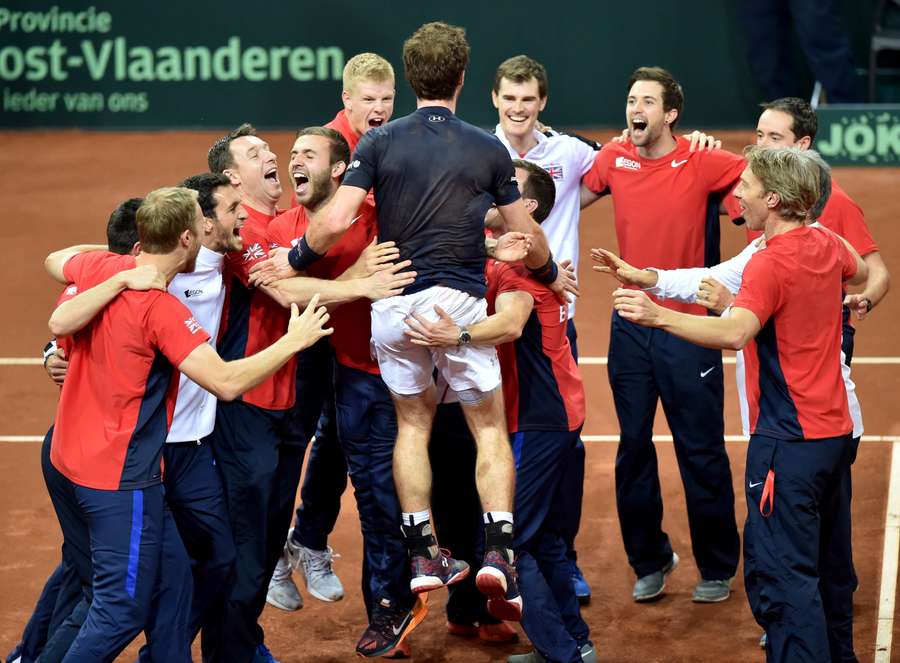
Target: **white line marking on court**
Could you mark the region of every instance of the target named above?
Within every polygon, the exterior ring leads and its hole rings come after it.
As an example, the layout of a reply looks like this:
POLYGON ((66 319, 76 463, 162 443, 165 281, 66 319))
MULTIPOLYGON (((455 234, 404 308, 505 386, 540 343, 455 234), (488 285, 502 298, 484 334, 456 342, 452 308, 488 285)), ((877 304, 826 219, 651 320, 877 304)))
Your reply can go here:
MULTIPOLYGON (((900 357, 895 357, 885 356, 881 357, 877 356, 865 357, 862 356, 858 357, 853 357, 852 365, 895 365, 900 364, 900 357)), ((40 357, 0 357, 0 366, 42 365, 44 361, 40 357)), ((605 356, 583 356, 578 359, 578 364, 584 366, 603 365, 607 365, 609 359, 605 356)), ((723 364, 730 365, 734 365, 736 361, 735 356, 727 356, 723 358, 723 364)))
POLYGON ((0 436, 0 442, 19 443, 27 443, 40 442, 44 440, 44 436, 32 436, 18 435, 20 436, 12 435, 6 436, 0 436))
MULTIPOLYGON (((581 438, 583 442, 617 443, 619 440, 619 435, 582 435, 581 438)), ((893 442, 895 445, 900 443, 900 438, 894 435, 862 435, 861 442, 893 442)), ((724 435, 725 442, 746 442, 750 439, 742 435, 724 435)), ((652 435, 653 442, 672 442, 674 438, 670 435, 652 435)), ((898 504, 900 504, 900 496, 898 496, 898 504)), ((898 523, 900 523, 900 516, 898 516, 898 523)), ((900 486, 897 491, 900 492, 900 486)))
POLYGON ((900 551, 900 440, 895 440, 892 449, 892 453, 882 560, 882 567, 875 649, 875 663, 889 663, 891 659, 892 639, 897 584, 898 558, 900 551))
MULTIPOLYGON (((865 357, 854 357, 851 365, 893 365, 900 364, 900 357, 885 356, 881 357, 877 356, 865 357)), ((609 359, 605 356, 583 356, 578 358, 578 364, 587 366, 596 365, 607 365, 609 359)), ((736 364, 736 358, 733 356, 725 356, 723 359, 723 364, 732 365, 736 364)))

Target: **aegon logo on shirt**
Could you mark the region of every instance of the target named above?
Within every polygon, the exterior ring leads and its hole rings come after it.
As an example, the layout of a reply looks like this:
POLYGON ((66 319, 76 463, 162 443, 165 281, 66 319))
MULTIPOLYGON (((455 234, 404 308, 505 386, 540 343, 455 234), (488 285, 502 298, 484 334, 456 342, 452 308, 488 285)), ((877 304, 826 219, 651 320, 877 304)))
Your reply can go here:
POLYGON ((440 115, 433 114, 428 116, 428 118, 427 118, 429 122, 443 122, 447 119, 445 117, 440 115))
POLYGON ((186 289, 184 293, 185 298, 197 297, 203 294, 203 289, 186 289))
POLYGON ((200 323, 193 317, 192 317, 184 321, 185 325, 192 335, 201 329, 200 323))
POLYGON ((638 162, 621 156, 616 158, 615 163, 615 167, 633 170, 640 170, 642 165, 638 162))
POLYGON ((358 168, 360 165, 360 161, 358 160, 353 160, 349 165, 347 169, 348 171, 351 170, 358 168))

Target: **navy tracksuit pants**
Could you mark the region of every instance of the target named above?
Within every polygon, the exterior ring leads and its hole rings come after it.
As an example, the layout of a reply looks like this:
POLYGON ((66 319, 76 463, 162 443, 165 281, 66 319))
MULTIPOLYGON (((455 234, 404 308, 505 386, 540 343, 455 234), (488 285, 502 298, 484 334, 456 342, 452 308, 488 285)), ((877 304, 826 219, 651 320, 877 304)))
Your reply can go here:
POLYGON ((305 443, 315 436, 308 453, 307 465, 301 489, 301 503, 297 506, 295 524, 292 535, 295 542, 308 548, 321 551, 327 548, 328 537, 333 530, 341 508, 341 498, 347 484, 347 464, 338 438, 334 394, 334 353, 328 339, 324 338, 298 356, 297 383, 297 401, 294 410, 305 443))
POLYGON ((65 663, 111 661, 144 629, 151 629, 154 615, 164 618, 169 638, 160 637, 156 644, 157 660, 190 661, 188 622, 191 599, 191 587, 189 563, 171 515, 165 504, 163 484, 132 490, 96 490, 74 484, 52 467, 48 452, 42 460, 45 478, 64 536, 64 555, 75 567, 90 598, 90 604, 81 627, 63 659, 65 663))
MULTIPOLYGON (((181 539, 189 556, 193 578, 193 596, 188 620, 187 635, 192 641, 210 604, 222 591, 233 567, 234 548, 228 523, 221 483, 208 442, 199 443, 167 444, 164 450, 165 466, 164 482, 166 503, 170 509, 181 539)), ((48 580, 23 636, 23 663, 35 660, 40 653, 42 663, 61 661, 84 621, 89 605, 85 599, 78 573, 65 558, 48 580)), ((140 653, 141 661, 164 660, 169 655, 168 642, 177 636, 172 633, 172 611, 181 615, 183 598, 168 603, 165 590, 158 600, 167 601, 160 614, 151 610, 150 623, 146 628, 149 645, 142 648, 140 653)), ((50 432, 43 451, 49 456, 50 432)))
POLYGON ((589 628, 582 618, 572 582, 560 518, 566 507, 566 493, 568 489, 563 480, 567 473, 567 466, 580 439, 580 429, 576 431, 525 431, 512 434, 511 438, 516 465, 515 522, 515 548, 518 554, 516 565, 524 606, 522 625, 531 642, 542 656, 549 661, 581 663, 580 648, 589 642, 589 628))
POLYGON ((662 529, 663 508, 656 453, 652 440, 652 430, 657 404, 660 399, 673 436, 676 456, 685 490, 689 525, 694 556, 702 577, 708 580, 732 578, 735 574, 740 552, 740 544, 734 516, 734 499, 729 461, 724 444, 722 353, 691 344, 661 330, 645 328, 627 321, 613 311, 608 371, 621 432, 615 467, 618 516, 629 563, 639 577, 658 571, 671 559, 672 549, 667 535, 662 529))
POLYGON ((850 516, 849 473, 856 446, 850 436, 813 440, 788 441, 753 434, 748 447, 745 480, 748 514, 744 530, 744 566, 746 591, 754 617, 767 633, 767 661, 775 663, 856 662, 852 639, 852 598, 855 582, 850 544, 850 516), (763 499, 770 469, 772 473, 772 502, 763 499))
POLYGON ((357 503, 364 546, 362 587, 365 604, 370 618, 372 605, 385 597, 401 608, 411 609, 415 601, 409 589, 410 573, 409 557, 400 530, 401 512, 393 479, 393 453, 397 432, 396 415, 389 391, 380 376, 338 364, 335 371, 335 400, 338 435, 346 460, 357 503))
POLYGON ((263 643, 263 632, 257 621, 264 607, 269 581, 282 551, 294 508, 294 502, 301 471, 304 447, 293 443, 297 436, 291 428, 292 422, 286 411, 272 411, 237 401, 218 403, 213 443, 213 452, 221 474, 236 554, 233 578, 224 596, 212 609, 205 625, 206 635, 203 640, 204 660, 233 663, 249 663, 253 659, 258 645, 263 643))

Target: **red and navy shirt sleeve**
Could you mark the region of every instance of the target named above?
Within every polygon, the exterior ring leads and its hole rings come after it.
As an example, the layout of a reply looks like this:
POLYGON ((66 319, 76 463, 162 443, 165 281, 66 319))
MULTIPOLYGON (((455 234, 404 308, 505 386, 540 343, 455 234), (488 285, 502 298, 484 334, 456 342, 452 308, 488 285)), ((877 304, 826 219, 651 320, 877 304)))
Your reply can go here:
POLYGON ((764 252, 757 252, 750 260, 745 268, 742 278, 742 284, 733 304, 733 308, 743 308, 752 312, 758 319, 762 328, 781 304, 781 284, 777 276, 776 271, 767 259, 764 252))
POLYGON ((148 335, 152 343, 157 347, 176 369, 195 348, 208 341, 210 337, 186 306, 173 296, 161 292, 149 308, 146 320, 148 335))

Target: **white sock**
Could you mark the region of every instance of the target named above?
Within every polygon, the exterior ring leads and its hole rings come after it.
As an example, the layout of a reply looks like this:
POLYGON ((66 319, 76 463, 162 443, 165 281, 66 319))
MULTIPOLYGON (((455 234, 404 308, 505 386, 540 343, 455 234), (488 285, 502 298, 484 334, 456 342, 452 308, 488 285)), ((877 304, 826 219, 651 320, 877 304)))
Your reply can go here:
POLYGON ((430 521, 430 515, 429 510, 422 510, 424 511, 410 512, 402 512, 402 520, 404 525, 410 525, 415 526, 430 521))
POLYGON ((513 514, 510 512, 491 511, 489 512, 484 512, 483 517, 484 524, 494 523, 504 521, 511 523, 513 523, 513 514))

